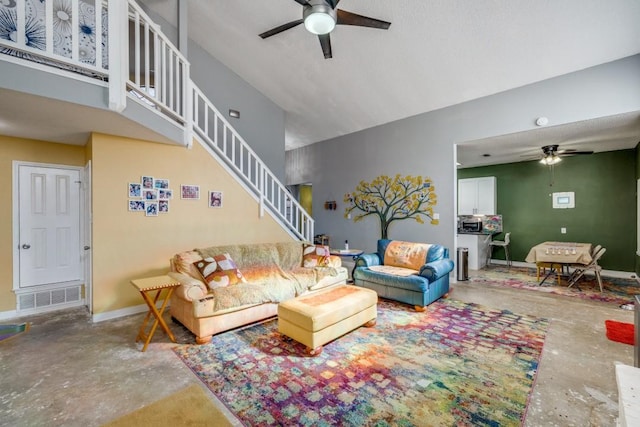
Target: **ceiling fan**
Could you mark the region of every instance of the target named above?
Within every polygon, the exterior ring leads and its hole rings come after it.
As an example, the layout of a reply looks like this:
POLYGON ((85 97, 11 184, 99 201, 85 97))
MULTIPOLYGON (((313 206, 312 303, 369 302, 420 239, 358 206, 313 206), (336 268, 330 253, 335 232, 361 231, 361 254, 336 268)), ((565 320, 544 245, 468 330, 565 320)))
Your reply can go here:
POLYGON ((572 149, 558 150, 559 145, 555 144, 553 145, 547 145, 542 147, 543 154, 540 163, 550 166, 554 165, 558 163, 562 160, 562 157, 570 156, 574 155, 593 154, 593 151, 589 150, 580 150, 572 149))
POLYGON ((297 26, 303 23, 308 31, 318 36, 325 59, 332 58, 332 53, 330 37, 330 32, 334 29, 335 25, 347 25, 367 27, 387 30, 392 23, 360 15, 336 8, 340 0, 293 0, 303 6, 302 19, 289 22, 274 28, 259 35, 263 39, 270 37, 297 26))

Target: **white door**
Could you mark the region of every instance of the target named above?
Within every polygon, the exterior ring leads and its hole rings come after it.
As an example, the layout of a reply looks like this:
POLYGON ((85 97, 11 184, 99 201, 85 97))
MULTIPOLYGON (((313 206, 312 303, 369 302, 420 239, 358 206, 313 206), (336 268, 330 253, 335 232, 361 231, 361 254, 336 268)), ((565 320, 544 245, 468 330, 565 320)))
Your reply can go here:
POLYGON ((79 170, 49 167, 40 167, 21 165, 19 169, 19 254, 20 288, 39 285, 82 280, 83 276, 80 234, 80 174, 79 170))

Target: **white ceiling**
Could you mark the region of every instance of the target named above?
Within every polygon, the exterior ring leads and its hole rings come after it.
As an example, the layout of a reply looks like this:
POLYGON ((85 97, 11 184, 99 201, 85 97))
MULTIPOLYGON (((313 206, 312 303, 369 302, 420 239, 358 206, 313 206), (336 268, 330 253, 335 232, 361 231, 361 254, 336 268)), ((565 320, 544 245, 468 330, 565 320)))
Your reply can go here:
POLYGON ((601 152, 634 148, 640 141, 640 112, 634 112, 558 126, 543 127, 529 131, 510 134, 458 144, 457 155, 457 160, 461 168, 527 161, 542 159, 542 146, 558 144, 560 150, 572 150, 601 152))
MULTIPOLYGON (((317 38, 300 26, 263 40, 257 34, 302 17, 302 7, 295 0, 210 0, 188 2, 189 37, 286 111, 286 148, 291 149, 403 118, 467 101, 640 53, 640 1, 636 0, 428 0, 342 0, 337 8, 392 22, 389 31, 349 26, 338 26, 331 34, 333 58, 325 61, 317 38)), ((566 143, 575 137, 586 138, 595 133, 604 138, 599 125, 609 128, 611 121, 577 124, 564 129, 549 127, 539 131, 546 136, 566 143)), ((177 0, 142 0, 145 4, 176 26, 177 0)), ((535 148, 543 145, 537 137, 517 134, 494 140, 495 144, 535 141, 535 148)), ((637 117, 620 119, 626 127, 637 117)), ((637 124, 634 145, 640 140, 637 124)), ((469 162, 462 147, 462 160, 469 162)))
MULTIPOLYGON (((285 147, 291 149, 590 67, 640 53, 640 0, 392 0, 342 0, 337 8, 392 22, 389 30, 338 25, 331 35, 333 58, 325 61, 317 38, 306 31, 302 25, 263 40, 257 34, 301 17, 303 8, 294 0, 188 0, 189 37, 282 108, 286 112, 285 147)), ((548 143, 559 143, 562 148, 592 149, 596 151, 633 147, 640 139, 640 117, 639 113, 600 119, 466 143, 459 146, 458 159, 465 166, 519 161, 548 143), (598 140, 586 148, 580 140, 598 140)), ((136 126, 115 113, 109 115, 79 106, 8 91, 0 91, 0 130, 2 134, 60 142, 85 144, 90 129, 119 135, 124 128, 136 126), (34 116, 40 117, 37 127, 28 118, 34 116)), ((176 26, 178 0, 139 0, 176 26)), ((130 129, 130 134, 158 138, 145 130, 130 129)))

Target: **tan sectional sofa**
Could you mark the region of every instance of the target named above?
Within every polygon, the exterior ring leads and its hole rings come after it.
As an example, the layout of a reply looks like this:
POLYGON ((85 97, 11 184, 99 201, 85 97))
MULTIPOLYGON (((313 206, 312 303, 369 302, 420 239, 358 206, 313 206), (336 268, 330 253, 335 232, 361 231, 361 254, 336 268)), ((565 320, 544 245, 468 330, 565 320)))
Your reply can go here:
POLYGON ((199 344, 208 343, 215 334, 277 315, 278 303, 293 298, 345 283, 348 275, 347 269, 341 266, 340 258, 333 256, 323 258, 315 255, 314 247, 300 242, 282 242, 278 243, 246 244, 216 246, 177 253, 171 260, 171 276, 182 283, 171 296, 170 307, 171 316, 192 332, 199 344), (227 286, 207 285, 196 263, 226 254, 233 260, 242 278, 241 282, 227 286))

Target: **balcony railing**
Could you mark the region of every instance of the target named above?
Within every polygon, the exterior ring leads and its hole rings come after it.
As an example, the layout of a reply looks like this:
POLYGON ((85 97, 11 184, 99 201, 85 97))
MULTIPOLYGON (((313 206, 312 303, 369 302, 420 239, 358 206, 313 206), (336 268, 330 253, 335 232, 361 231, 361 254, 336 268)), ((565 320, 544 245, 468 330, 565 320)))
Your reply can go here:
POLYGON ((0 2, 0 53, 27 59, 35 62, 66 69, 93 77, 106 78, 108 74, 108 24, 109 16, 106 4, 99 0, 50 0, 46 1, 32 0, 16 0, 9 2, 0 2))
POLYGON ((135 99, 150 109, 158 112, 184 130, 184 145, 190 145, 194 135, 206 144, 214 155, 220 159, 259 200, 261 215, 267 208, 285 228, 299 239, 313 241, 314 221, 211 102, 191 81, 188 61, 134 1, 110 0, 15 0, 15 2, 0 2, 0 53, 30 61, 108 82, 110 109, 123 111, 128 99, 135 99))

